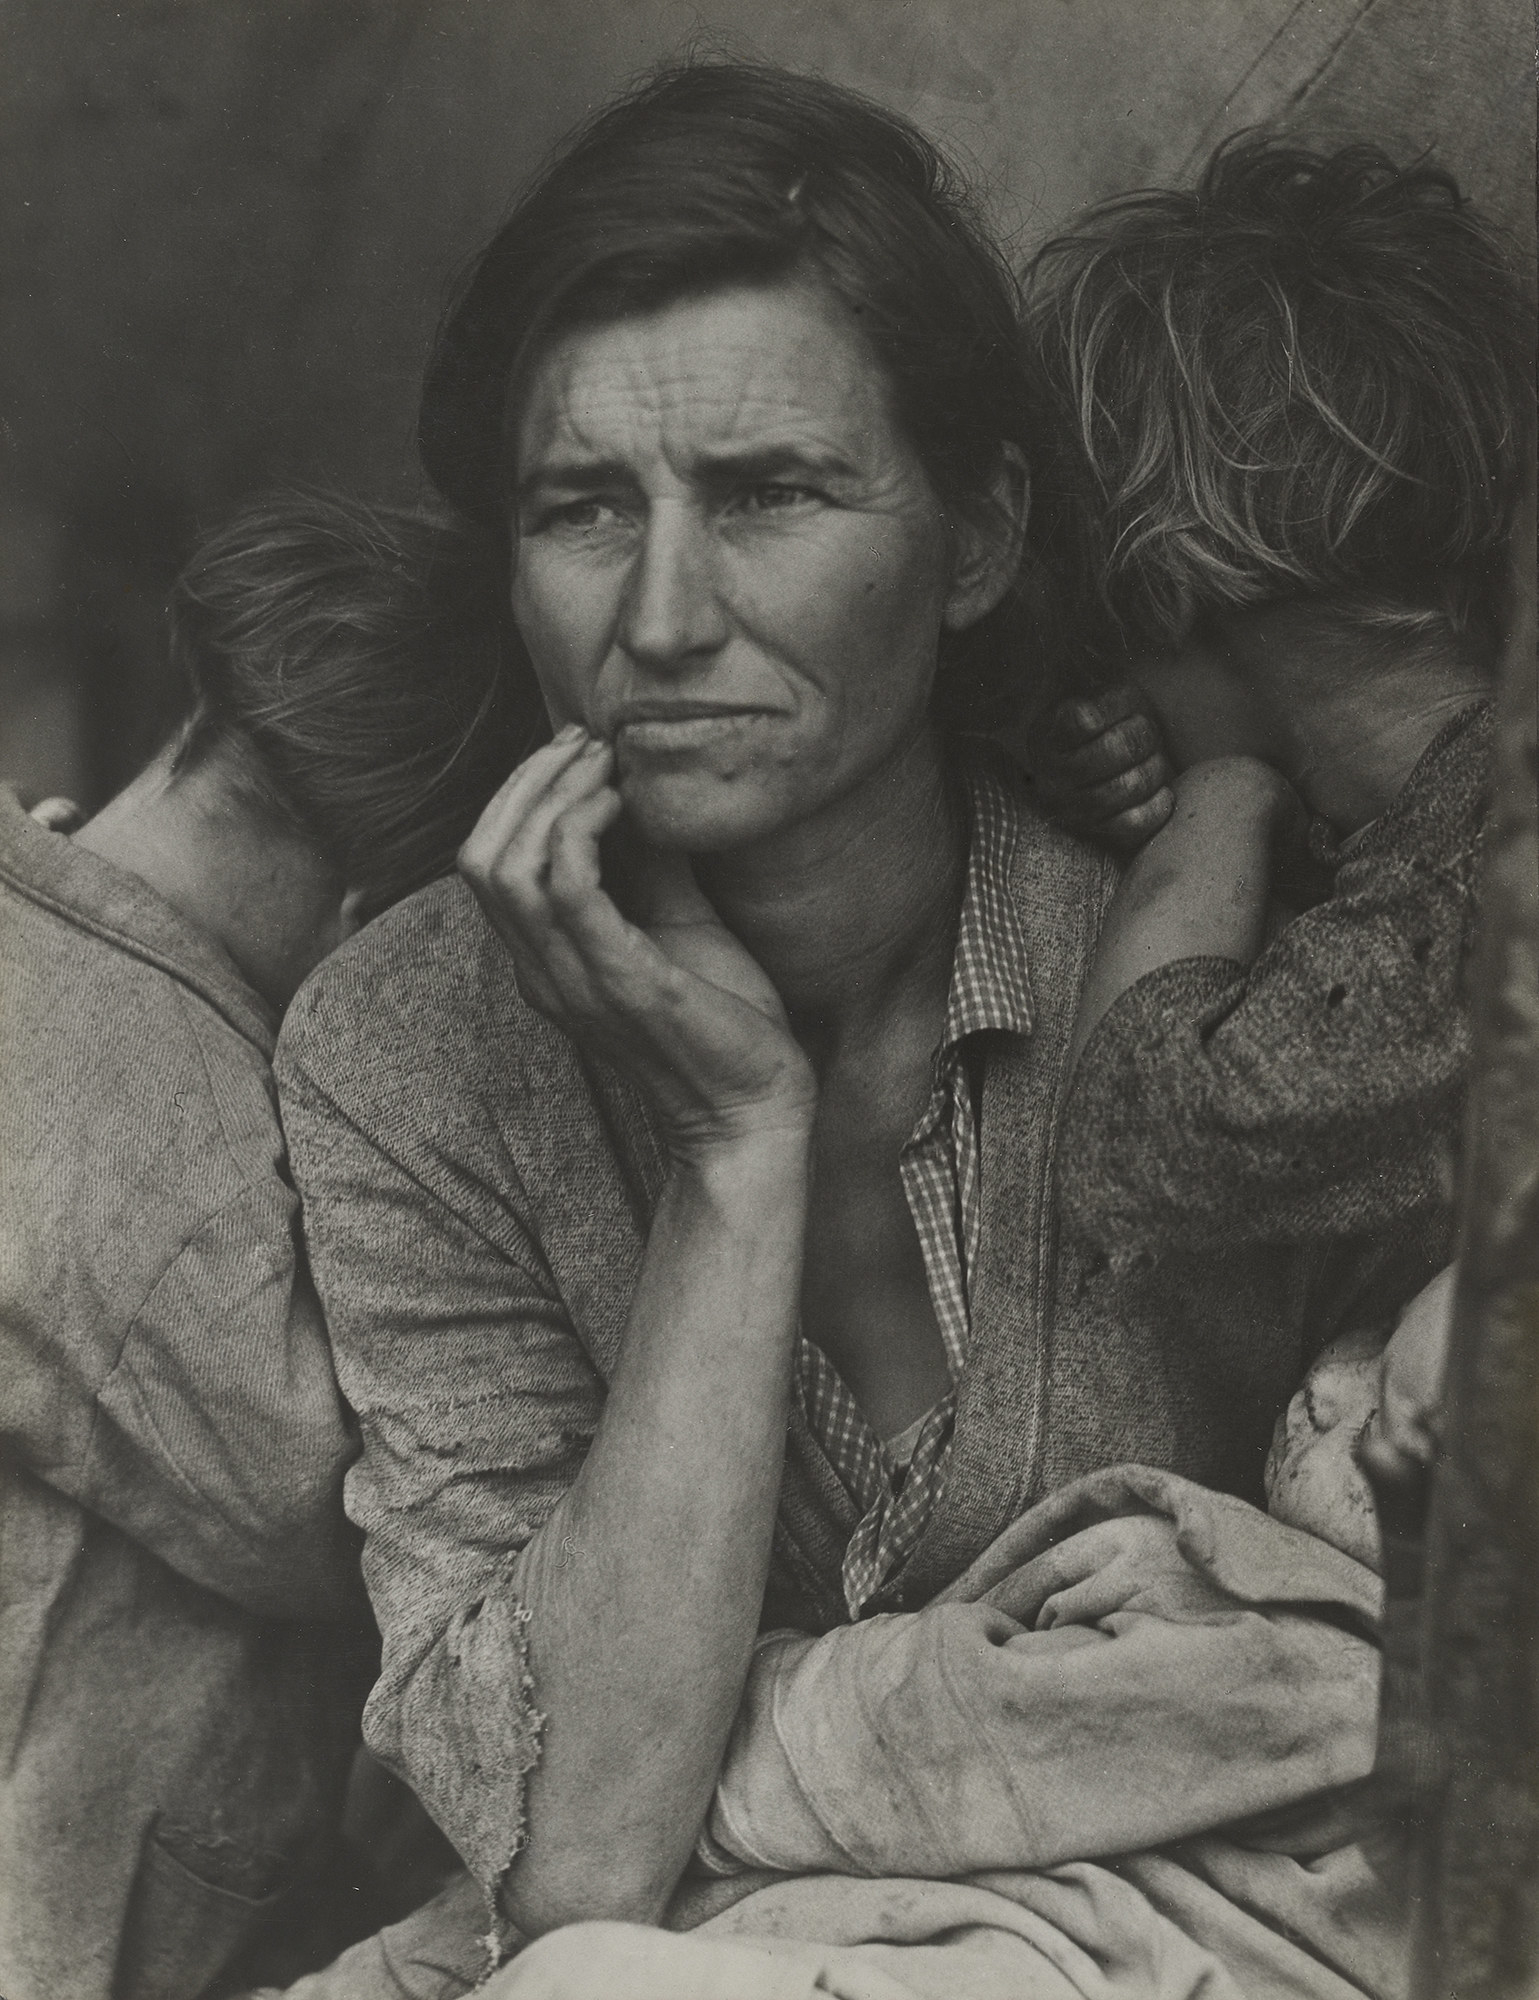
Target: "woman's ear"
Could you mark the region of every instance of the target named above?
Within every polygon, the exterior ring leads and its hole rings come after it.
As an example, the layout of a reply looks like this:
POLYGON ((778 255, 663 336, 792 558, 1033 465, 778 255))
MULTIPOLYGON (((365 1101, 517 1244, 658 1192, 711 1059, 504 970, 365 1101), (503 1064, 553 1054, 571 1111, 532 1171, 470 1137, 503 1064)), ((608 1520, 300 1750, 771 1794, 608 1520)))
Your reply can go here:
POLYGON ((955 565, 943 612, 945 629, 955 632, 967 630, 999 605, 1019 571, 1030 504, 1030 480, 1024 457, 1016 446, 1004 445, 999 468, 986 501, 954 518, 955 565))

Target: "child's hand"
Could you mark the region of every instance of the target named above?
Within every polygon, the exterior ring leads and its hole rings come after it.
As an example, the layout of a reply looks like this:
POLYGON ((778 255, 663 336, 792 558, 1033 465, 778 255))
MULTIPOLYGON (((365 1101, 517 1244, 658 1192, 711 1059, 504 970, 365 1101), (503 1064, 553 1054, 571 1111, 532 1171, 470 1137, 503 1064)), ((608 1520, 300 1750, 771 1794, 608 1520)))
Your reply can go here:
POLYGON ((1046 809, 1065 829, 1122 854, 1134 853, 1169 820, 1173 808, 1172 772, 1158 725, 1135 689, 1125 684, 1093 697, 1078 697, 1059 703, 1043 732, 1035 777, 1046 809))

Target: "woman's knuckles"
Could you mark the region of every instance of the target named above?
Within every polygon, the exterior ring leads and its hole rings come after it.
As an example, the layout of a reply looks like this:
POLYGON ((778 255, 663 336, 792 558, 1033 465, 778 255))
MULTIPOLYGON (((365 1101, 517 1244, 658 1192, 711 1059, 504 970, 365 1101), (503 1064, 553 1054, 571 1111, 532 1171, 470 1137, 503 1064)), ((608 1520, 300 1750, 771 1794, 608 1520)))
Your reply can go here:
POLYGON ((510 850, 499 857, 484 879, 485 892, 497 902, 524 918, 531 919, 548 902, 549 870, 544 857, 522 851, 510 850))
POLYGON ((555 915, 570 924, 582 919, 601 887, 597 864, 585 865, 577 855, 553 856, 543 893, 555 915))
POLYGON ((460 874, 473 884, 484 882, 489 878, 499 851, 498 847, 480 837, 477 833, 471 833, 457 854, 457 867, 460 874))

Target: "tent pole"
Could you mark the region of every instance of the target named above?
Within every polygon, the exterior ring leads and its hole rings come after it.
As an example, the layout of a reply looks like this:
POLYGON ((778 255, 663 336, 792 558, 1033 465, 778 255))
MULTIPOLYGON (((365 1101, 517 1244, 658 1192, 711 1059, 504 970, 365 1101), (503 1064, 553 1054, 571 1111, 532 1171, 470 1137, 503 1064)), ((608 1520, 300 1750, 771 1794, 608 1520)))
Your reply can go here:
POLYGON ((1381 1756, 1420 1790, 1413 1870, 1413 2000, 1516 2000, 1539 1994, 1539 748, 1536 744, 1535 538, 1532 499, 1519 532, 1500 704, 1495 817, 1485 861, 1483 931, 1478 960, 1476 1078, 1465 1160, 1459 1280, 1445 1399, 1445 1428, 1426 1521, 1421 1601, 1413 1619, 1421 1729, 1420 1767, 1407 1772, 1389 1675, 1381 1756))

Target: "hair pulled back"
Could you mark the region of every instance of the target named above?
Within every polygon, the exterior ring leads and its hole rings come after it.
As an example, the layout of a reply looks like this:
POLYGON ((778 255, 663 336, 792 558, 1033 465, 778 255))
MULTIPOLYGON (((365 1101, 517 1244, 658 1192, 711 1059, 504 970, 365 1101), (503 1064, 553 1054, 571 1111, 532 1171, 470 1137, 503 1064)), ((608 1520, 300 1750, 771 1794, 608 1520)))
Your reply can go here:
POLYGON ((508 616, 498 560, 483 536, 439 519, 314 493, 279 493, 246 506, 199 546, 175 585, 170 606, 173 654, 191 686, 193 710, 175 757, 180 770, 222 753, 247 794, 278 823, 311 839, 346 886, 360 892, 364 919, 447 871, 488 798, 536 739, 541 718, 506 670, 508 616))
MULTIPOLYGON (((476 522, 508 532, 512 432, 532 373, 557 339, 579 326, 611 323, 726 286, 806 277, 858 324, 888 384, 895 418, 919 456, 943 506, 960 514, 988 508, 1007 443, 1030 459, 1036 398, 1019 324, 1017 286, 955 169, 909 121, 840 86, 772 67, 714 60, 667 68, 584 125, 528 188, 477 263, 442 329, 426 377, 418 434, 423 463, 440 491, 476 522)), ((949 650, 937 688, 937 714, 956 723, 985 727, 1012 703, 1020 672, 1021 591, 949 650)))

